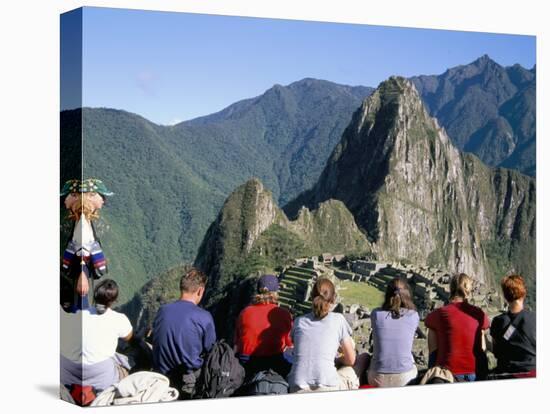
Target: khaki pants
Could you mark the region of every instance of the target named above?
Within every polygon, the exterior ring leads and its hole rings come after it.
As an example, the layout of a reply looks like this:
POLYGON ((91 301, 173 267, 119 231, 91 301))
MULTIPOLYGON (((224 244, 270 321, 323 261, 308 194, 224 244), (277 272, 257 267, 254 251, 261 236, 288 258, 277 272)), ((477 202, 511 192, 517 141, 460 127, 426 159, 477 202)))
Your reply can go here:
POLYGON ((407 385, 408 383, 416 378, 418 373, 416 366, 413 366, 412 370, 402 373, 378 373, 373 370, 369 369, 368 374, 368 384, 378 387, 398 387, 407 385))
POLYGON ((119 376, 119 380, 121 380, 125 378, 129 375, 129 370, 124 367, 120 365, 116 364, 116 368, 119 376))
POLYGON ((339 369, 337 371, 339 378, 339 384, 336 386, 331 386, 333 387, 318 385, 320 386, 310 386, 303 388, 294 387, 290 391, 291 393, 295 392, 296 393, 321 392, 329 391, 350 390, 359 389, 359 380, 355 372, 352 367, 347 366, 339 369))

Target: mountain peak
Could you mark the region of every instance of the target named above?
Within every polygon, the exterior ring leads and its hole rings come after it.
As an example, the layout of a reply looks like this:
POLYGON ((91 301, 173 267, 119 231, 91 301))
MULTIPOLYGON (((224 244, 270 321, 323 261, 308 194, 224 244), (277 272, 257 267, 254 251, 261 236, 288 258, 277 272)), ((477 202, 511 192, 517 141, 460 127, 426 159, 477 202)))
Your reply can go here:
POLYGON ((280 97, 288 93, 288 88, 278 83, 276 83, 270 88, 266 90, 262 96, 264 97, 275 96, 280 97))
POLYGON ((393 75, 395 76, 391 76, 386 80, 382 82, 381 82, 380 86, 387 85, 385 84, 394 85, 402 89, 404 89, 406 86, 411 84, 411 82, 407 79, 401 76, 393 75))
MULTIPOLYGON (((311 203, 305 202, 311 206, 330 198, 342 200, 357 216, 367 232, 375 238, 376 219, 369 216, 369 202, 353 200, 359 187, 363 193, 374 194, 386 185, 386 178, 391 174, 401 175, 406 182, 410 182, 417 173, 431 173, 441 161, 444 153, 453 156, 456 151, 443 131, 434 119, 429 116, 413 83, 402 77, 394 76, 381 83, 373 94, 365 100, 362 105, 355 113, 339 144, 335 148, 313 192, 315 201, 311 203), (426 168, 426 171, 413 171, 413 168, 426 168)), ((287 211, 293 217, 301 200, 289 204, 287 211)))
MULTIPOLYGON (((410 80, 399 76, 392 76, 381 83, 372 95, 365 99, 361 107, 354 117, 356 130, 359 132, 365 128, 366 135, 370 136, 370 130, 381 124, 386 128, 386 132, 390 130, 391 124, 400 119, 408 122, 414 120, 427 121, 433 124, 435 129, 439 128, 436 121, 428 116, 416 87, 410 80)), ((386 134, 379 137, 385 139, 391 136, 386 134)))
POLYGON ((264 187, 262 182, 256 177, 252 177, 244 183, 242 187, 249 191, 251 190, 260 193, 264 192, 264 187))
MULTIPOLYGON (((391 77, 380 84, 375 92, 365 100, 361 108, 355 113, 352 121, 332 155, 316 186, 300 200, 289 206, 289 214, 295 214, 294 207, 303 202, 311 207, 331 198, 342 201, 353 214, 358 224, 368 236, 382 251, 391 252, 397 257, 408 257, 420 262, 427 261, 430 253, 439 249, 436 242, 416 229, 430 228, 433 234, 443 232, 441 237, 449 244, 437 211, 448 207, 443 200, 443 189, 450 185, 457 188, 456 195, 463 191, 462 184, 459 180, 462 168, 460 154, 434 119, 429 116, 413 83, 403 77, 391 77), (404 226, 408 229, 399 231, 404 226)), ((485 274, 474 264, 468 264, 465 269, 474 271, 483 279, 485 274)), ((454 265, 454 257, 446 256, 444 260, 454 265)), ((469 240, 466 248, 475 250, 469 240)))
POLYGON ((254 177, 238 187, 229 195, 216 219, 209 229, 199 250, 200 260, 196 261, 195 265, 208 272, 216 273, 219 269, 212 268, 217 261, 212 258, 223 253, 227 257, 236 257, 244 253, 248 253, 260 234, 280 218, 281 214, 273 199, 271 192, 265 189, 261 181, 254 177))
POLYGON ((421 102, 420 96, 417 90, 412 81, 400 76, 392 76, 381 83, 377 89, 379 94, 389 98, 398 96, 409 97, 413 99, 417 99, 421 102))
POLYGON ((288 86, 290 87, 300 85, 305 85, 324 84, 332 83, 332 82, 325 80, 310 77, 306 77, 306 78, 301 79, 291 83, 288 86))
POLYGON ((491 59, 489 55, 488 54, 484 54, 470 64, 472 64, 480 67, 484 67, 488 65, 497 65, 499 64, 492 59, 491 59))

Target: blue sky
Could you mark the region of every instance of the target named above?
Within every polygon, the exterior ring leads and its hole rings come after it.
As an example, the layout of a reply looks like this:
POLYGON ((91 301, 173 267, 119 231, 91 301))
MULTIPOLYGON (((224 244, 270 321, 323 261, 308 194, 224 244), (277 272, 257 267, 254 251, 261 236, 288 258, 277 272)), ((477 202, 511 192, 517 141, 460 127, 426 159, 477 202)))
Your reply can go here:
POLYGON ((83 14, 83 106, 120 108, 138 114, 156 123, 168 124, 215 112, 239 100, 259 95, 276 83, 285 85, 306 77, 324 79, 342 84, 375 86, 391 75, 410 76, 424 74, 440 74, 450 67, 469 63, 486 53, 499 64, 506 66, 518 63, 527 68, 535 65, 535 36, 526 36, 359 25, 177 13, 98 8, 85 8, 83 14))

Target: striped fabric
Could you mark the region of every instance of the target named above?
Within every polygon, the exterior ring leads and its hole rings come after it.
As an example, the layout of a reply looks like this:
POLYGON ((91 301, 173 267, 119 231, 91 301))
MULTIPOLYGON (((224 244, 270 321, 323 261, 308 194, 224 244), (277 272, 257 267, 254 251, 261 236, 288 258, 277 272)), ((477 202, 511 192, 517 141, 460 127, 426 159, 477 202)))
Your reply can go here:
POLYGON ((63 254, 62 265, 63 269, 68 270, 76 255, 74 250, 73 250, 68 247, 67 247, 63 254))
POLYGON ((62 263, 63 270, 69 270, 71 266, 82 261, 89 267, 91 266, 95 271, 97 279, 107 272, 106 259, 99 242, 95 241, 87 248, 81 246, 77 246, 72 240, 67 246, 63 254, 62 263))
POLYGON ((90 260, 97 274, 100 276, 106 273, 106 259, 102 249, 98 242, 94 242, 91 251, 90 260))

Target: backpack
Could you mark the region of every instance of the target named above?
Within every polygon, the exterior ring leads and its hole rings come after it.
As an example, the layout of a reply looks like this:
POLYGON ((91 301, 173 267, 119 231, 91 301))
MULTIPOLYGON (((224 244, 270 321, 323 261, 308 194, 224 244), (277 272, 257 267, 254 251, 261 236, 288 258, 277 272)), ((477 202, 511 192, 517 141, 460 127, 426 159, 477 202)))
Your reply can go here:
POLYGON ((222 339, 215 343, 205 359, 198 382, 197 391, 196 396, 200 398, 221 398, 230 396, 242 385, 245 375, 245 371, 235 356, 232 348, 222 339))
POLYGON ((244 395, 273 395, 288 394, 289 385, 282 376, 273 370, 269 369, 256 373, 252 379, 250 380, 243 386, 244 390, 244 395))

